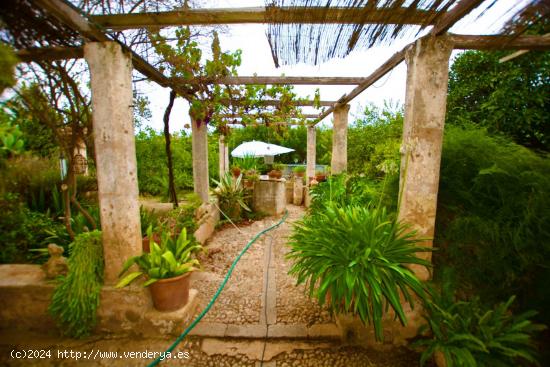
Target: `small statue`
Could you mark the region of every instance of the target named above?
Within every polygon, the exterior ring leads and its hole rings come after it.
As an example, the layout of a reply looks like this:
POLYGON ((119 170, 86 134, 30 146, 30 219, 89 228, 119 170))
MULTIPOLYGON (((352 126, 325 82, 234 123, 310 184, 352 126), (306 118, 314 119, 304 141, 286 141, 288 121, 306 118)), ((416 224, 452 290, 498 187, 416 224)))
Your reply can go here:
POLYGON ((46 263, 42 265, 42 269, 45 273, 47 279, 54 279, 59 276, 67 274, 68 270, 67 258, 62 256, 64 252, 64 248, 53 243, 48 245, 48 252, 50 257, 46 263))

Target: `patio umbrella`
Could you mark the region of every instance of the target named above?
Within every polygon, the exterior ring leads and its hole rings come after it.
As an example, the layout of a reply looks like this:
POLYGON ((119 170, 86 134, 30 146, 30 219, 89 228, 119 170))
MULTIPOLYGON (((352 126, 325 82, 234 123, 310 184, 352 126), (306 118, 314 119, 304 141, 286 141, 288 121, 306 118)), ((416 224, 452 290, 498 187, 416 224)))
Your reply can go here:
POLYGON ((273 144, 263 142, 259 141, 243 142, 231 152, 231 156, 236 157, 242 158, 248 156, 259 157, 272 156, 286 153, 294 151, 294 149, 288 148, 281 146, 273 144))

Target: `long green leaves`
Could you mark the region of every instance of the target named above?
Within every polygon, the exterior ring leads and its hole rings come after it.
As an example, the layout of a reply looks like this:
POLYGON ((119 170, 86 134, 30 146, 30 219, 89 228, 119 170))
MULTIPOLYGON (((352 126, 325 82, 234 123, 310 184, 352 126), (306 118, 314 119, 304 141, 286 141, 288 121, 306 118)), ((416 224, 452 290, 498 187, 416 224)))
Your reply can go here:
POLYGON ((538 365, 535 346, 531 338, 533 334, 546 328, 545 326, 532 323, 529 319, 534 316, 536 312, 527 312, 514 317, 509 309, 515 298, 513 295, 507 302, 498 304, 494 309, 484 309, 477 298, 468 302, 456 302, 450 301, 434 293, 433 301, 426 304, 427 313, 425 317, 428 323, 423 329, 430 329, 430 337, 419 341, 416 344, 426 347, 421 357, 421 366, 436 352, 441 353, 449 367, 456 366, 517 366, 520 360, 538 365))
POLYGON ((382 320, 390 307, 403 325, 407 322, 402 306, 403 298, 412 305, 412 293, 422 298, 425 294, 424 287, 407 266, 414 264, 430 266, 429 262, 416 256, 418 252, 430 251, 429 249, 416 245, 419 241, 407 226, 393 221, 384 209, 351 205, 340 207, 330 202, 325 210, 313 214, 296 223, 289 243, 291 248, 288 258, 294 261, 289 273, 297 276, 297 283, 308 283, 310 296, 316 297, 322 305, 328 298, 332 310, 339 313, 353 313, 358 315, 364 323, 374 325, 376 339, 383 340, 382 320))
POLYGON ((129 273, 123 278, 119 282, 116 286, 118 288, 125 287, 135 280, 143 276, 149 279, 142 285, 147 286, 161 279, 165 279, 175 277, 196 270, 199 265, 199 261, 193 258, 195 253, 202 250, 202 246, 187 237, 187 230, 184 228, 176 239, 172 238, 171 233, 167 231, 162 233, 160 244, 155 243, 151 225, 147 231, 147 235, 150 240, 150 252, 137 256, 131 258, 126 261, 120 274, 120 277, 129 270, 131 266, 135 264, 139 267, 139 271, 129 273))
POLYGON ((88 335, 96 324, 96 311, 99 305, 99 296, 103 282, 103 271, 104 267, 101 232, 95 231, 78 235, 70 246, 69 271, 66 277, 62 277, 59 284, 54 291, 49 310, 60 326, 63 334, 78 338, 88 335))

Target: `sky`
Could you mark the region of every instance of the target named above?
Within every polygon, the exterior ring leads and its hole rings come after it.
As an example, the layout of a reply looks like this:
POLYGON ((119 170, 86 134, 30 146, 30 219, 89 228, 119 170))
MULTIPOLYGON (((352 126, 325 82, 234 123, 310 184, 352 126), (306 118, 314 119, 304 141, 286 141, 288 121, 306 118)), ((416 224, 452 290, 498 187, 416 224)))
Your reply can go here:
MULTIPOLYGON (((227 26, 227 32, 220 35, 221 48, 227 50, 242 49, 242 64, 238 70, 238 74, 244 76, 256 74, 262 76, 278 76, 282 74, 289 76, 334 76, 367 77, 390 57, 415 39, 411 37, 396 40, 389 46, 379 46, 366 50, 354 51, 342 59, 334 59, 317 66, 301 64, 276 68, 272 59, 266 35, 267 25, 244 24, 227 26)), ((360 115, 366 105, 372 104, 382 107, 385 101, 401 105, 405 99, 406 66, 403 62, 389 73, 350 102, 350 121, 360 115)), ((479 13, 484 9, 483 5, 456 24, 450 31, 451 33, 478 35, 497 33, 502 26, 513 14, 509 9, 521 9, 529 0, 500 0, 478 20, 479 13)), ((146 125, 158 130, 164 129, 162 119, 169 97, 169 89, 160 87, 154 83, 141 83, 140 91, 149 97, 152 117, 146 125)), ((294 86, 295 90, 300 97, 312 96, 319 87, 322 100, 336 100, 352 90, 355 86, 294 86)), ((176 98, 170 121, 172 132, 180 131, 184 125, 190 123, 187 103, 181 98, 176 98)), ((263 6, 265 2, 256 0, 210 0, 207 4, 207 8, 263 6)), ((331 115, 323 120, 322 125, 331 126, 331 115)), ((319 111, 312 108, 304 108, 304 113, 316 113, 319 111)), ((451 60, 459 52, 454 50, 451 60)))

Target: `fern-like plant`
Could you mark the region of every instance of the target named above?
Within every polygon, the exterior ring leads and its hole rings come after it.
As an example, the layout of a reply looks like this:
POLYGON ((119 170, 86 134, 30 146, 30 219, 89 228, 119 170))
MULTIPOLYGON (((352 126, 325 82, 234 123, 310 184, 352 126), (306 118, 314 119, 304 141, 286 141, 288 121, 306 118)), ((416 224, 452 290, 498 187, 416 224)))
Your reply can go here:
POLYGON ((96 230, 91 232, 83 233, 76 236, 74 242, 70 244, 70 256, 68 260, 69 271, 67 275, 61 278, 59 284, 54 291, 49 311, 57 322, 63 334, 78 338, 88 335, 96 325, 96 311, 99 305, 101 288, 103 281, 104 264, 101 232, 96 230))
POLYGON ((521 365, 520 360, 538 366, 535 346, 531 338, 533 334, 544 329, 544 325, 535 324, 529 320, 537 313, 529 311, 517 316, 512 315, 510 308, 516 296, 512 296, 507 302, 500 303, 493 309, 483 308, 477 298, 467 302, 461 301, 456 303, 445 301, 436 295, 431 302, 424 305, 427 312, 426 319, 428 323, 421 328, 421 332, 429 331, 429 338, 419 340, 416 344, 427 348, 423 351, 420 362, 422 366, 436 353, 441 353, 446 363, 447 367, 460 366, 474 367, 478 366, 495 367, 511 367, 521 365))
POLYGON ((414 232, 409 231, 407 226, 394 221, 384 208, 367 207, 350 205, 340 207, 330 203, 326 209, 308 216, 295 224, 289 243, 292 248, 287 257, 294 261, 289 273, 296 276, 298 284, 305 283, 309 285, 309 295, 318 299, 321 305, 328 298, 332 311, 338 313, 352 313, 358 315, 365 324, 374 324, 376 339, 383 340, 382 319, 390 307, 403 325, 407 323, 401 302, 401 295, 413 307, 412 293, 424 298, 425 292, 423 284, 407 266, 413 264, 429 266, 429 262, 416 256, 417 252, 430 251, 425 247, 419 246, 414 232))

